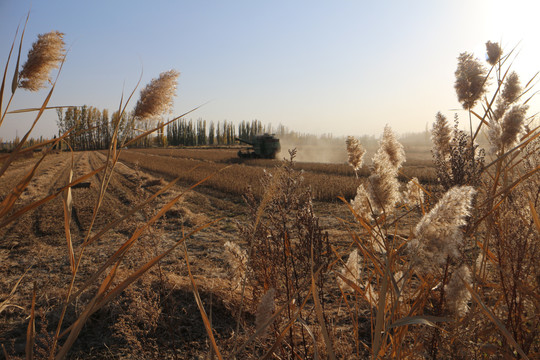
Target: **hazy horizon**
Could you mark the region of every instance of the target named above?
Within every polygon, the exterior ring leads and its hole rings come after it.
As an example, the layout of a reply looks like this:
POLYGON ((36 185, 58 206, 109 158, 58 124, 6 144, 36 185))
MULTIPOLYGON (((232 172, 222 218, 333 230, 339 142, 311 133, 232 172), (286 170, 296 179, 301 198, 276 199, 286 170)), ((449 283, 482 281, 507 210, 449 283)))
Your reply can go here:
MULTIPOLYGON (((456 111, 464 121, 466 115, 457 101, 453 86, 458 54, 468 51, 483 59, 487 40, 499 42, 508 50, 519 43, 519 54, 513 66, 525 84, 540 68, 540 46, 535 18, 540 11, 540 4, 534 1, 516 1, 509 5, 502 1, 467 1, 437 2, 429 1, 365 3, 361 2, 283 1, 264 3, 244 1, 216 2, 161 1, 157 2, 132 1, 94 2, 6 0, 0 2, 0 60, 4 67, 18 23, 22 26, 29 8, 30 16, 21 52, 21 65, 37 35, 54 30, 63 31, 69 52, 49 106, 92 106, 112 112, 117 109, 122 93, 130 94, 142 73, 141 83, 128 110, 134 107, 141 88, 160 73, 173 68, 181 72, 173 113, 174 117, 202 104, 208 103, 189 116, 216 122, 225 120, 235 122, 257 120, 275 126, 281 124, 298 133, 341 136, 380 135, 386 123, 398 134, 424 131, 439 110, 451 120, 456 111)), ((0 138, 10 139, 29 130, 31 115, 7 115, 0 131, 0 138)), ((19 89, 9 110, 40 106, 49 89, 31 93, 19 89)), ((48 110, 32 134, 34 138, 56 134, 56 111, 48 110)), ((536 98, 531 104, 530 114, 538 112, 540 102, 536 98)), ((9 82, 14 70, 13 59, 7 75, 9 82)))

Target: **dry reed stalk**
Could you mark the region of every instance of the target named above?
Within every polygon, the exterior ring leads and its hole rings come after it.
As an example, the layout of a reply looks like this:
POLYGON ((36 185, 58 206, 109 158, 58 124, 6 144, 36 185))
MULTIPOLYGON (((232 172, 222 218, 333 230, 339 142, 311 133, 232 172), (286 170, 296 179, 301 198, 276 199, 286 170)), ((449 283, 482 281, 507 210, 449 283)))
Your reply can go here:
POLYGON ((490 65, 495 66, 498 62, 500 59, 502 55, 502 50, 498 43, 494 43, 494 42, 489 41, 486 43, 487 61, 490 65))
POLYGON ((459 257, 458 247, 462 244, 463 237, 461 228, 467 224, 466 219, 470 214, 473 198, 476 192, 473 187, 467 186, 451 188, 441 199, 430 212, 424 215, 416 227, 414 233, 414 239, 408 243, 408 246, 414 254, 414 261, 418 267, 424 271, 429 271, 444 264, 448 257, 453 258, 459 257))
POLYGON ((424 193, 421 187, 420 187, 418 178, 414 177, 407 183, 405 191, 403 195, 403 199, 405 203, 412 207, 415 206, 421 206, 424 200, 424 193))
POLYGON ((59 68, 65 53, 64 47, 65 45, 63 38, 64 34, 57 31, 53 31, 45 34, 38 35, 38 40, 34 42, 31 49, 28 54, 28 58, 25 64, 23 65, 19 75, 20 79, 19 87, 32 91, 36 91, 44 87, 46 82, 50 82, 49 75, 52 69, 59 68))
POLYGON ((455 85, 455 89, 458 97, 458 101, 462 104, 463 108, 468 110, 473 108, 478 101, 486 91, 486 70, 472 54, 464 52, 460 54, 458 58, 458 66, 455 74, 456 80, 455 85))
POLYGON ((366 152, 359 141, 353 137, 349 136, 346 141, 346 145, 348 157, 348 162, 354 170, 356 176, 358 177, 358 172, 361 168, 363 164, 363 158, 366 152))
POLYGON ((134 112, 134 117, 144 119, 158 116, 167 111, 172 107, 174 97, 176 90, 176 85, 177 79, 180 74, 177 70, 170 70, 160 74, 158 78, 152 80, 145 88, 141 90, 140 97, 136 105, 134 112))

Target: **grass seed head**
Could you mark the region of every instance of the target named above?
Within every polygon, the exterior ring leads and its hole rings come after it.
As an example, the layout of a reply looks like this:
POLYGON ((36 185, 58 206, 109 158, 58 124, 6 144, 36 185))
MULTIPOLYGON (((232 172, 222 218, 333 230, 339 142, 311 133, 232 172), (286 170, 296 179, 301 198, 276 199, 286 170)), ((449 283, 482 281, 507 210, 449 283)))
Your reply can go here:
POLYGON ((369 201, 368 194, 363 184, 360 184, 357 189, 357 193, 355 197, 351 202, 351 205, 356 214, 364 218, 369 218, 370 212, 369 201))
POLYGON ((246 272, 248 263, 248 255, 246 251, 242 249, 239 245, 231 241, 227 241, 224 245, 226 258, 232 270, 233 281, 235 282, 235 286, 238 287, 240 286, 246 272))
POLYGON ((59 67, 65 53, 63 38, 64 34, 57 31, 53 31, 48 33, 38 35, 38 39, 33 43, 28 55, 27 62, 23 65, 19 74, 20 78, 19 87, 32 91, 36 91, 41 88, 45 87, 45 83, 49 80, 49 75, 52 69, 59 67))
POLYGON ((383 132, 382 138, 380 142, 380 150, 384 151, 388 156, 390 163, 398 170, 402 165, 405 160, 405 152, 403 147, 401 143, 397 139, 390 126, 386 125, 383 132))
POLYGON ((414 177, 407 183, 406 189, 403 196, 404 202, 411 206, 419 205, 423 202, 424 198, 424 194, 422 190, 419 186, 419 182, 418 178, 414 177))
POLYGON ((477 59, 474 58, 472 54, 466 52, 459 55, 458 60, 458 66, 455 75, 456 79, 455 88, 458 98, 464 109, 472 109, 476 103, 486 91, 486 83, 485 79, 486 71, 477 59))
POLYGON ((433 125, 431 133, 431 138, 433 145, 433 149, 435 156, 440 158, 445 159, 450 156, 451 150, 451 146, 452 130, 449 125, 445 116, 438 112, 436 115, 436 119, 433 125))
POLYGON ((180 74, 177 70, 170 70, 160 74, 158 78, 152 79, 150 83, 145 88, 141 90, 140 97, 136 105, 134 113, 135 117, 142 119, 150 118, 158 116, 171 109, 176 90, 177 79, 180 74))
MULTIPOLYGON (((266 323, 267 323, 272 316, 275 306, 275 288, 270 288, 264 295, 261 300, 257 308, 255 322, 256 330, 259 330, 266 323)), ((259 335, 260 338, 264 338, 268 332, 268 327, 271 325, 267 325, 269 326, 259 335)))
POLYGON ((400 200, 401 196, 399 190, 400 186, 397 177, 397 169, 392 162, 387 152, 381 147, 377 152, 373 158, 373 172, 369 177, 367 190, 371 204, 375 212, 383 212, 383 210, 388 213, 393 211, 396 203, 400 200))
POLYGON ((471 294, 463 283, 464 282, 471 284, 471 275, 467 266, 461 265, 452 275, 448 284, 445 289, 447 296, 447 302, 448 308, 452 313, 458 317, 464 317, 469 310, 468 303, 471 298, 471 294))
POLYGON ((363 158, 366 152, 366 151, 358 140, 351 136, 349 136, 346 141, 347 152, 348 154, 348 162, 353 168, 355 172, 359 170, 362 166, 363 162, 363 158))
MULTIPOLYGON (((358 253, 358 249, 354 249, 349 255, 348 259, 345 265, 341 270, 341 274, 348 280, 349 280, 357 285, 360 277, 360 258, 358 253)), ((354 292, 354 289, 340 277, 338 277, 338 282, 343 291, 349 291, 354 292)))
POLYGON ((515 145, 519 141, 519 136, 523 130, 523 125, 528 107, 527 105, 516 105, 511 108, 505 115, 501 123, 502 132, 501 135, 501 144, 505 149, 509 149, 515 145))
POLYGON ((476 192, 474 188, 470 186, 456 186, 447 191, 442 198, 428 214, 424 215, 416 227, 414 233, 415 238, 409 244, 415 257, 413 260, 421 269, 426 270, 434 267, 443 265, 448 257, 455 258, 459 255, 458 246, 463 242, 463 235, 461 229, 467 222, 467 218, 470 214, 473 197, 476 192))
POLYGON ((519 77, 516 72, 511 72, 506 79, 501 95, 503 100, 506 104, 510 104, 516 100, 521 93, 522 90, 519 77))
POLYGON ((496 64, 499 60, 502 54, 502 50, 498 43, 489 41, 486 44, 487 58, 487 62, 492 66, 496 64))

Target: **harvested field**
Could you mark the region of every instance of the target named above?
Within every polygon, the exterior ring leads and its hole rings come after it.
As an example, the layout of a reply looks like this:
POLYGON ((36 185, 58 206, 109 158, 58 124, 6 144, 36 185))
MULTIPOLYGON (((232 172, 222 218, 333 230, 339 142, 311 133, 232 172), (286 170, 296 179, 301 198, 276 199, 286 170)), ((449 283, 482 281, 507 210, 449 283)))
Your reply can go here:
MULTIPOLYGON (((169 247, 185 233, 211 221, 222 218, 218 223, 204 229, 186 240, 190 254, 192 270, 201 288, 201 296, 205 299, 214 294, 214 330, 223 329, 223 337, 229 337, 231 331, 229 323, 233 321, 230 308, 237 299, 229 293, 231 286, 226 278, 228 266, 221 250, 226 241, 237 241, 239 236, 235 222, 244 218, 247 210, 240 196, 249 184, 258 188, 264 169, 271 170, 278 162, 271 162, 266 168, 259 161, 256 165, 236 164, 216 174, 201 187, 187 193, 165 215, 138 244, 119 271, 126 274, 151 256, 169 247)), ((0 324, 0 343, 7 344, 10 354, 23 353, 28 311, 34 283, 38 289, 36 301, 40 309, 47 309, 41 331, 51 332, 58 318, 61 302, 70 281, 70 267, 63 224, 62 201, 60 196, 17 219, 2 229, 0 235, 4 240, 0 245, 0 270, 4 276, 0 285, 0 294, 8 294, 21 276, 27 272, 10 303, 16 305, 2 312, 0 324), (46 328, 48 321, 52 327, 46 328)), ((182 175, 181 184, 170 189, 151 204, 149 209, 138 212, 113 228, 101 239, 86 248, 75 285, 76 289, 97 270, 132 233, 170 199, 184 191, 189 186, 225 167, 230 156, 222 157, 224 162, 208 161, 209 156, 217 157, 222 150, 202 151, 167 150, 161 151, 126 150, 122 155, 94 224, 94 229, 101 229, 127 212, 162 187, 175 176, 182 175), (198 159, 192 158, 195 153, 204 153, 198 159), (188 171, 199 164, 197 170, 188 171)), ((193 300, 181 251, 177 250, 162 261, 159 270, 164 276, 159 284, 155 282, 158 273, 149 274, 145 279, 147 288, 155 288, 171 297, 168 306, 182 306, 185 310, 178 320, 191 336, 179 342, 170 354, 183 351, 183 359, 206 348, 204 332, 195 304, 187 305, 193 300)), ((105 351, 123 352, 122 348, 129 345, 124 322, 136 321, 115 315, 130 297, 143 296, 135 289, 101 312, 97 319, 86 327, 73 351, 74 356, 101 358, 105 351)), ((72 156, 69 152, 47 155, 22 197, 20 207, 56 192, 67 183, 72 156)), ((75 255, 78 254, 91 221, 101 179, 99 174, 72 189, 73 203, 71 231, 75 255)), ((346 230, 336 216, 347 217, 349 212, 341 202, 316 203, 315 207, 324 228, 329 230, 337 247, 340 237, 346 237, 346 230)), ((74 179, 102 166, 106 156, 99 152, 78 152, 73 155, 74 179)), ((0 194, 2 200, 20 178, 34 166, 35 159, 28 158, 16 161, 2 179, 0 194)), ((331 181, 355 184, 354 177, 305 172, 305 177, 315 185, 331 181)), ((69 324, 79 311, 75 303, 69 310, 75 312, 66 319, 69 324)), ((164 321, 155 331, 155 335, 166 332, 164 321)), ((329 195, 323 193, 320 197, 330 199, 329 195)), ((234 152, 223 150, 228 156, 234 152)))
MULTIPOLYGON (((119 278, 124 277, 154 255, 172 246, 182 235, 214 220, 222 218, 219 222, 204 229, 186 240, 191 262, 191 270, 199 284, 202 300, 214 302, 214 330, 225 340, 233 330, 230 323, 234 323, 232 309, 239 300, 228 277, 229 266, 222 250, 225 241, 239 242, 237 221, 245 222, 248 211, 241 197, 249 186, 261 192, 260 180, 265 171, 273 171, 280 161, 251 160, 245 163, 237 163, 234 150, 151 149, 123 151, 93 227, 96 231, 124 215, 175 177, 181 176, 180 184, 167 191, 150 204, 148 209, 137 212, 110 230, 99 240, 85 248, 75 284, 76 290, 146 221, 171 199, 202 179, 212 175, 203 185, 185 194, 139 241, 119 270, 119 278)), ((129 352, 127 347, 137 345, 145 348, 150 358, 152 353, 148 348, 160 336, 168 336, 167 326, 183 326, 187 338, 183 340, 164 338, 170 357, 177 353, 188 359, 206 349, 205 333, 192 297, 182 253, 179 249, 163 260, 158 268, 142 279, 137 286, 99 312, 98 318, 87 325, 73 349, 73 357, 101 358, 108 350, 116 353, 129 352), (149 306, 158 300, 152 296, 167 296, 167 307, 183 307, 183 312, 172 317, 163 308, 120 315, 124 306, 142 297, 140 306, 149 306), (148 343, 133 344, 137 336, 131 332, 135 322, 156 320, 156 326, 148 335, 148 343)), ((3 312, 0 324, 0 344, 11 343, 10 354, 24 353, 27 315, 34 285, 38 288, 36 302, 42 313, 40 341, 47 342, 46 334, 53 332, 70 277, 70 268, 62 217, 62 201, 60 196, 17 219, 2 229, 0 235, 4 240, 0 245, 0 271, 5 275, 0 285, 0 293, 8 294, 21 276, 27 272, 10 304, 17 304, 3 312)), ((348 225, 340 219, 352 219, 349 210, 337 197, 344 194, 350 196, 359 182, 352 173, 340 169, 342 165, 301 163, 296 166, 304 170, 302 175, 313 188, 316 198, 328 201, 314 203, 314 208, 323 230, 327 232, 336 251, 349 244, 348 225)), ((67 183, 70 167, 73 160, 74 179, 99 168, 106 159, 103 152, 78 152, 73 154, 62 152, 47 156, 21 198, 21 206, 55 193, 67 183)), ((101 173, 72 188, 73 202, 71 232, 75 256, 80 252, 99 192, 101 173)), ((35 163, 35 159, 19 159, 3 177, 0 194, 2 198, 35 163)), ((81 310, 74 304, 67 309, 73 313, 64 320, 70 324, 81 310)), ((405 234, 411 230, 404 227, 405 234)))
MULTIPOLYGON (((154 149, 129 149, 124 151, 120 159, 126 163, 135 164, 145 170, 158 173, 171 179, 180 176, 182 181, 190 184, 220 171, 217 175, 205 182, 202 187, 237 196, 244 194, 248 186, 252 187, 256 195, 260 196, 261 188, 259 180, 265 171, 273 169, 280 164, 281 160, 269 160, 253 159, 241 160, 236 155, 237 149, 154 149)), ((311 187, 315 200, 324 201, 337 201, 338 196, 350 199, 355 196, 357 187, 362 182, 361 178, 369 175, 369 168, 365 167, 359 171, 360 179, 356 179, 353 171, 348 164, 303 163, 299 162, 295 164, 295 169, 303 171, 306 183, 311 187)), ((428 161, 411 159, 402 169, 400 180, 405 181, 415 176, 423 183, 432 183, 436 178, 434 169, 428 161)))

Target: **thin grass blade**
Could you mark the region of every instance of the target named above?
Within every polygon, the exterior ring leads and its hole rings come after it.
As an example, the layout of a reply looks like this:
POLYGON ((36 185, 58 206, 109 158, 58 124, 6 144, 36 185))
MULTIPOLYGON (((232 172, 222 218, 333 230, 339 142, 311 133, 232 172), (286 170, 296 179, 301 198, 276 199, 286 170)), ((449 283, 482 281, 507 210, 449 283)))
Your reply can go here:
POLYGON ((31 267, 29 267, 23 274, 16 283, 8 295, 5 300, 0 303, 0 313, 1 315, 2 311, 9 307, 17 307, 22 309, 21 307, 9 303, 13 297, 20 283, 26 274, 27 274, 31 267))
POLYGON ((262 358, 263 360, 268 359, 272 356, 274 352, 281 343, 284 338, 291 327, 297 320, 310 297, 311 297, 312 287, 309 287, 309 292, 304 300, 296 312, 289 321, 286 325, 281 331, 274 344, 262 358))
MULTIPOLYGON (((58 353, 54 359, 59 360, 65 358, 70 349, 80 333, 84 325, 93 312, 95 312, 94 308, 95 304, 99 302, 103 297, 106 291, 111 284, 115 276, 117 268, 119 264, 118 262, 115 267, 113 267, 107 276, 103 281, 97 293, 87 306, 81 315, 77 319, 72 326, 68 337, 58 353)), ((52 350, 54 353, 54 348, 52 350)))
POLYGON ((1 85, 0 86, 0 127, 3 121, 4 117, 2 113, 2 108, 3 98, 6 80, 8 67, 11 59, 11 57, 14 47, 18 33, 20 25, 20 22, 17 27, 13 41, 9 52, 4 71, 1 85))
POLYGON ((69 184, 61 188, 57 192, 42 199, 26 206, 22 209, 18 210, 1 223, 0 224, 0 228, 4 227, 13 221, 19 218, 25 213, 32 210, 53 199, 60 195, 63 191, 69 187, 75 186, 80 183, 93 176, 104 169, 104 167, 101 167, 81 177, 69 184))
POLYGON ((209 338, 212 346, 218 359, 222 360, 223 359, 220 352, 214 337, 212 327, 205 310, 197 288, 197 285, 191 271, 187 249, 184 242, 184 252, 186 264, 192 288, 193 293, 198 307, 205 326, 206 331, 209 338))
MULTIPOLYGON (((71 187, 68 187, 64 192, 63 200, 64 220, 64 226, 67 243, 69 260, 72 273, 73 275, 75 272, 75 260, 70 229, 71 222, 72 206, 73 205, 72 198, 71 187)), ((73 169, 70 169, 70 172, 68 182, 69 184, 72 180, 73 174, 73 169)))
POLYGON ((431 316, 427 315, 419 315, 417 316, 410 316, 402 318, 396 321, 389 326, 388 329, 409 325, 425 325, 437 328, 440 330, 446 331, 435 324, 437 322, 448 322, 452 320, 444 317, 431 316))
POLYGON ((5 216, 12 208, 17 200, 18 200, 33 178, 39 166, 46 156, 44 154, 41 158, 17 185, 13 189, 9 195, 4 199, 0 205, 1 209, 0 210, 0 218, 5 216))
POLYGON ((27 360, 33 360, 33 350, 35 338, 35 314, 36 292, 36 284, 34 283, 33 293, 32 298, 31 313, 26 335, 26 344, 25 351, 27 360))
POLYGON ((531 212, 535 225, 538 231, 540 232, 540 219, 538 214, 532 201, 529 201, 531 212))
MULTIPOLYGON (((316 314, 322 333, 325 343, 329 359, 336 359, 336 357, 333 349, 333 345, 327 329, 326 324, 322 310, 322 307, 319 300, 318 289, 315 279, 314 275, 312 273, 312 297, 313 297, 316 314)), ((316 342, 314 342, 314 348, 316 348, 316 342)), ((312 333, 309 331, 310 335, 312 333)))
POLYGON ((466 282, 463 283, 471 294, 473 299, 480 307, 480 308, 485 314, 497 327, 509 343, 513 346, 523 359, 529 359, 527 356, 512 336, 508 331, 502 322, 498 319, 496 315, 492 313, 490 309, 486 306, 474 289, 466 282))

